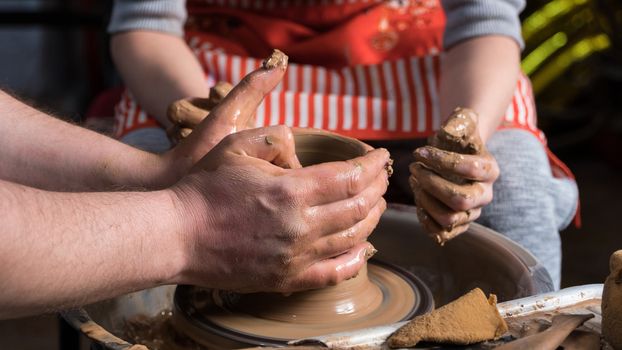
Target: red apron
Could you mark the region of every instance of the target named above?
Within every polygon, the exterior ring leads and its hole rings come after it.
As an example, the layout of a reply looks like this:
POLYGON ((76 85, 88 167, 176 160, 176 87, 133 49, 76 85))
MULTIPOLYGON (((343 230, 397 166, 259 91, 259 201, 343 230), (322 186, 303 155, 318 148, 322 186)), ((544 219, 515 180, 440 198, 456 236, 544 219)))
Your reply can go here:
MULTIPOLYGON (((445 19, 439 0, 206 0, 187 0, 189 16, 186 25, 186 40, 203 67, 208 87, 221 80, 236 84, 250 71, 260 66, 263 57, 267 57, 275 47, 290 56, 289 67, 282 82, 262 103, 256 113, 256 126, 283 124, 291 126, 321 128, 364 140, 389 140, 427 137, 439 128, 441 122, 438 91, 440 60, 445 19)), ((512 102, 508 107, 501 128, 518 128, 530 131, 546 145, 545 135, 537 128, 536 112, 530 81, 522 73, 517 82, 512 102)), ((134 101, 127 92, 117 107, 117 137, 139 128, 158 125, 134 101)), ((548 151, 554 174, 573 177, 567 167, 548 151)))

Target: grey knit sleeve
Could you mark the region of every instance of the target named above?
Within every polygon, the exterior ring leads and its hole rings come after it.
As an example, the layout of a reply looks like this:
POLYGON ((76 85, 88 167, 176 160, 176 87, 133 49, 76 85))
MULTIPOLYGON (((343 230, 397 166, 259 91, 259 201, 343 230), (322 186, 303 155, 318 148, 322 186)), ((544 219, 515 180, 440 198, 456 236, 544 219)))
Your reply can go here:
POLYGON ((446 30, 444 36, 444 47, 448 48, 460 42, 470 38, 486 35, 504 35, 510 37, 516 41, 522 49, 524 44, 521 34, 521 26, 519 15, 525 5, 525 0, 442 0, 447 19, 446 30))
POLYGON ((108 32, 112 34, 125 31, 144 29, 164 32, 179 36, 183 36, 183 27, 187 17, 187 12, 185 6, 185 0, 115 0, 108 29, 108 32))

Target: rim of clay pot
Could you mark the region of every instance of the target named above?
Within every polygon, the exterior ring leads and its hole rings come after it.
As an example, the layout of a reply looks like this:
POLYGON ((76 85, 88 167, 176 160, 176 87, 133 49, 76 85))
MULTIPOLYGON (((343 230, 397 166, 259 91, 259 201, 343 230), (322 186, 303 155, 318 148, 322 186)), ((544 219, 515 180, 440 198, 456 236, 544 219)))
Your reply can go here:
POLYGON ((357 139, 318 129, 308 128, 292 128, 296 146, 296 153, 302 165, 305 166, 315 164, 320 162, 341 161, 358 157, 364 155, 374 148, 357 139))

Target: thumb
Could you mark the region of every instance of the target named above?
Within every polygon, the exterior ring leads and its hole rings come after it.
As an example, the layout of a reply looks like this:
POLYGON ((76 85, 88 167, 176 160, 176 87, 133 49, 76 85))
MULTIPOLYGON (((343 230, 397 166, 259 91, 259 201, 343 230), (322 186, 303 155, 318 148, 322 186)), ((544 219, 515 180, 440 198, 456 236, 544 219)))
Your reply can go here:
POLYGON ((265 96, 279 84, 283 77, 287 66, 288 57, 280 51, 275 50, 270 57, 265 60, 262 66, 249 74, 238 84, 228 94, 210 113, 208 118, 204 119, 193 131, 189 136, 176 147, 185 156, 197 161, 202 157, 226 136, 246 128, 248 122, 265 96))
POLYGON ((270 127, 245 130, 228 136, 219 144, 213 150, 209 155, 201 160, 196 166, 201 169, 210 169, 218 166, 211 156, 212 154, 222 156, 226 154, 231 155, 239 155, 259 159, 273 164, 279 167, 287 169, 302 167, 296 155, 294 139, 291 129, 287 126, 279 125, 270 127))

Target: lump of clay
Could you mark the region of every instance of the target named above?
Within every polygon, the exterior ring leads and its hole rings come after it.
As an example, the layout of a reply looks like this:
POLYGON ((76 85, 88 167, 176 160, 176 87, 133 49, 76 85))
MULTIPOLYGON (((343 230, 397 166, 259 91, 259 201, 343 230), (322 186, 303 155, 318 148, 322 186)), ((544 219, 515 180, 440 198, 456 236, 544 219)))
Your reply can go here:
POLYGON ((413 347, 420 341, 428 341, 440 343, 447 343, 461 345, 466 345, 497 338, 504 334, 508 329, 507 325, 496 308, 496 296, 493 294, 487 299, 482 290, 476 288, 454 301, 427 314, 416 317, 392 334, 388 340, 388 344, 390 348, 413 347))
POLYGON ((429 145, 448 151, 463 154, 480 154, 483 147, 483 143, 477 130, 477 115, 473 110, 466 108, 458 107, 441 127, 435 135, 430 138, 429 145))
POLYGON ((608 343, 616 349, 622 349, 622 250, 618 250, 611 255, 610 262, 610 274, 605 281, 602 299, 602 335, 608 343))

